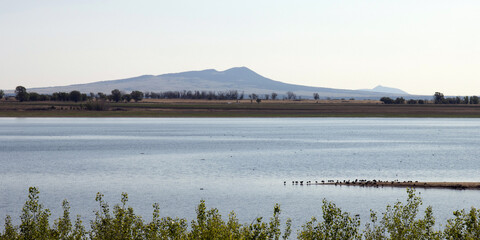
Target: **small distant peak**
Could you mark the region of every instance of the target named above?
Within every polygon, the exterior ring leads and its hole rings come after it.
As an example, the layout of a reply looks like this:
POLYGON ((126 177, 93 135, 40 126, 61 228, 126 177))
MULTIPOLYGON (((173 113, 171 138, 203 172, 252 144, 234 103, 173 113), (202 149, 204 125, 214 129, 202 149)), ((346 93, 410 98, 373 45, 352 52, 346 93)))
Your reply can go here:
POLYGON ((398 94, 408 94, 408 93, 402 90, 397 88, 387 87, 380 85, 379 85, 374 88, 371 90, 378 92, 382 92, 398 94))
POLYGON ((251 71, 250 69, 244 66, 240 67, 235 67, 225 70, 226 71, 251 71))
POLYGON ((213 69, 204 69, 206 70, 201 70, 201 72, 217 72, 217 70, 213 69))
POLYGON ((246 67, 242 66, 243 67, 235 67, 228 69, 223 72, 228 73, 235 73, 239 74, 237 73, 248 74, 257 74, 257 73, 250 69, 246 67))

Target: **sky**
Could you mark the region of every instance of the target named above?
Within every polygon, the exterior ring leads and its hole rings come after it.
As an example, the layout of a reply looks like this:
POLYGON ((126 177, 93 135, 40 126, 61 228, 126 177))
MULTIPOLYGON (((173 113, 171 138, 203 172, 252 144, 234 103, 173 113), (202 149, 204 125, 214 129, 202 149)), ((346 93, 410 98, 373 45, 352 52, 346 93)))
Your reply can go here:
POLYGON ((245 66, 266 77, 282 82, 321 87, 348 89, 372 88, 378 85, 399 88, 412 94, 430 95, 439 90, 446 95, 480 95, 480 1, 408 0, 359 0, 331 1, 309 0, 246 0, 238 1, 220 0, 136 1, 114 0, 97 1, 91 0, 74 1, 62 0, 0 0, 0 89, 9 90, 21 85, 27 88, 65 85, 126 78, 148 74, 156 75, 194 70, 215 69, 221 71, 234 67, 245 66))

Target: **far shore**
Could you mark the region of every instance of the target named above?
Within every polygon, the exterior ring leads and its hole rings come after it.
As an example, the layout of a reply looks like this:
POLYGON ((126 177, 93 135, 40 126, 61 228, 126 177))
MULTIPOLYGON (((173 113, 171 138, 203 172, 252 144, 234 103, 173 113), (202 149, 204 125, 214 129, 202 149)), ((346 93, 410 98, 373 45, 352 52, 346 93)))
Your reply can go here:
POLYGON ((169 99, 155 100, 148 99, 138 102, 103 102, 101 110, 88 110, 86 102, 55 102, 51 101, 39 102, 0 101, 0 117, 133 117, 252 117, 378 117, 383 118, 396 117, 419 118, 480 118, 480 104, 408 104, 386 105, 378 101, 366 100, 272 100, 257 102, 248 100, 234 101, 212 100, 185 100, 169 99))

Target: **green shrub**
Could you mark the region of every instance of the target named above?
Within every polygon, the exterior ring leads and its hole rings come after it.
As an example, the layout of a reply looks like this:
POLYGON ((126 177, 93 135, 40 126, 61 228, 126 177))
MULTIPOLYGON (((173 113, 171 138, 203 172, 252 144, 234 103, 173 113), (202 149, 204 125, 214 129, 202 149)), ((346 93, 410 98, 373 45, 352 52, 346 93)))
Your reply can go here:
POLYGON ((349 213, 343 212, 332 202, 327 202, 324 198, 322 207, 323 221, 317 223, 317 220, 314 216, 310 221, 303 225, 301 230, 298 235, 298 239, 361 239, 361 234, 359 228, 360 224, 360 220, 358 216, 352 218, 349 213))
POLYGON ((480 239, 480 211, 472 207, 469 212, 464 211, 466 210, 456 211, 453 213, 454 217, 453 219, 449 219, 445 228, 444 233, 444 237, 447 239, 480 239))
POLYGON ((20 233, 20 237, 26 239, 49 239, 53 236, 53 232, 50 228, 49 222, 49 218, 51 214, 48 209, 44 209, 42 204, 39 203, 39 191, 34 187, 30 187, 29 190, 28 200, 26 202, 22 210, 21 221, 19 228, 20 233))
MULTIPOLYGON (((196 209, 197 217, 188 225, 187 219, 166 217, 160 217, 159 204, 153 204, 152 220, 148 223, 135 214, 133 209, 127 205, 129 196, 122 192, 121 203, 114 206, 112 213, 108 204, 103 200, 104 194, 97 193, 96 198, 100 208, 95 211, 95 218, 90 221, 90 231, 86 230, 82 223, 81 218, 77 215, 75 223, 70 220, 70 206, 67 200, 62 202, 63 216, 54 221, 53 226, 49 224, 50 211, 43 208, 39 201, 39 192, 36 187, 31 187, 20 217, 21 221, 20 226, 14 226, 10 216, 6 216, 4 231, 0 235, 0 240, 7 239, 59 239, 72 240, 95 239, 191 239, 197 240, 218 239, 288 239, 291 234, 291 219, 287 220, 282 234, 280 218, 280 206, 276 204, 269 222, 265 222, 261 216, 249 224, 240 224, 234 212, 229 213, 228 220, 223 220, 216 207, 208 210, 205 203, 202 199, 196 209)), ((438 231, 434 230, 435 221, 431 207, 427 207, 422 218, 418 218, 419 208, 423 201, 413 189, 407 189, 407 200, 405 204, 399 201, 392 206, 388 205, 379 220, 376 212, 371 211, 370 221, 366 224, 364 231, 360 230, 360 220, 358 215, 352 217, 349 213, 344 212, 333 203, 323 199, 321 222, 314 218, 303 225, 297 235, 297 239, 439 239, 480 239, 480 210, 473 208, 468 212, 464 210, 454 212, 454 218, 448 220, 444 231, 438 231)))
POLYGON ((365 239, 441 239, 441 233, 434 230, 433 227, 435 223, 431 206, 426 208, 424 218, 420 219, 417 219, 419 209, 418 209, 422 202, 421 198, 417 195, 413 189, 407 189, 407 202, 405 205, 399 201, 392 206, 388 205, 380 221, 378 221, 376 213, 372 211, 370 221, 372 222, 366 224, 366 228, 364 232, 365 239))

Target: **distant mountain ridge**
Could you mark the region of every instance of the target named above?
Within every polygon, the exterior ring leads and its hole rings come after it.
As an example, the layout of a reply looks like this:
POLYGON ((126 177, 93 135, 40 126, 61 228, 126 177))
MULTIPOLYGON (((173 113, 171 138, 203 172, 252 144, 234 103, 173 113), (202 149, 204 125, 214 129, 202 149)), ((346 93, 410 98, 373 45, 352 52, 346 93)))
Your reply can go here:
POLYGON ((342 98, 377 99, 384 96, 408 96, 408 93, 392 93, 380 92, 373 90, 352 90, 305 86, 285 83, 273 80, 262 76, 246 67, 235 67, 222 71, 218 71, 213 69, 156 75, 144 75, 136 77, 117 80, 100 81, 91 83, 52 87, 36 88, 29 89, 27 90, 40 93, 67 92, 77 90, 84 93, 97 92, 109 93, 114 89, 118 89, 122 91, 129 92, 134 90, 154 92, 193 90, 206 91, 216 91, 237 90, 246 94, 254 93, 259 94, 270 94, 274 91, 281 96, 290 91, 303 98, 312 98, 313 93, 318 93, 321 98, 331 97, 332 98, 342 98))
POLYGON ((397 94, 404 95, 408 95, 410 94, 400 89, 396 88, 387 87, 380 85, 379 85, 372 89, 359 89, 359 90, 364 91, 368 91, 379 92, 386 93, 397 94))

